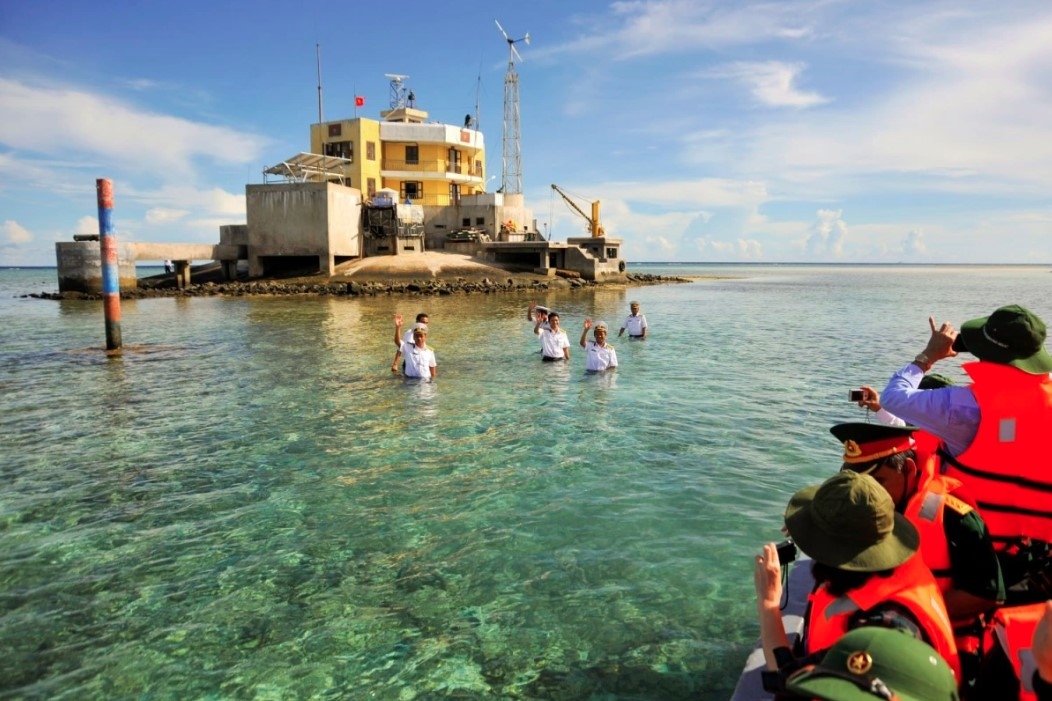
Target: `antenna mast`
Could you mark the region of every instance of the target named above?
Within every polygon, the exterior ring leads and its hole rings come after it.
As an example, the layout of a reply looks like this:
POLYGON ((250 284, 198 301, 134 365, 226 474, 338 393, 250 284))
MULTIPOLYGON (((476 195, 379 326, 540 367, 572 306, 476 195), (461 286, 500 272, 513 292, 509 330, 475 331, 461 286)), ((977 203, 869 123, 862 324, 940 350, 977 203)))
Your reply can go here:
POLYGON ((318 119, 319 123, 323 122, 322 93, 321 63, 320 58, 320 43, 316 43, 317 66, 318 88, 318 119))
POLYGON ((406 107, 406 88, 403 82, 411 76, 396 74, 384 74, 389 79, 390 93, 390 107, 392 111, 406 107))
POLYGON ((506 194, 522 194, 522 174, 520 120, 518 78, 515 66, 516 58, 520 63, 524 60, 515 48, 515 43, 524 42, 529 46, 530 40, 529 32, 519 39, 510 38, 498 21, 494 21, 508 45, 509 51, 508 68, 505 76, 504 105, 504 125, 502 163, 502 182, 501 191, 506 194))

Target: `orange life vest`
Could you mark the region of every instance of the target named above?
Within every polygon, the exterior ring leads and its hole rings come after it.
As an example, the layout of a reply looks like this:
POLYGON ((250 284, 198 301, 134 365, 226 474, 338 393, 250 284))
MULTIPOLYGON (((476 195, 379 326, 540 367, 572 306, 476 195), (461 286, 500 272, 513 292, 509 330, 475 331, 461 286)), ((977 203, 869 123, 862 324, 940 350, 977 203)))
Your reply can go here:
POLYGON ((941 592, 945 592, 952 587, 950 554, 944 526, 944 510, 949 500, 953 500, 952 506, 963 514, 972 509, 949 494, 960 484, 957 480, 940 475, 926 474, 931 467, 926 465, 922 470, 918 489, 908 501, 902 514, 919 530, 922 559, 934 576, 941 592))
POLYGON ((934 461, 934 469, 932 474, 938 474, 938 464, 937 451, 942 442, 939 437, 923 430, 916 430, 912 436, 915 444, 913 449, 916 456, 916 462, 918 466, 926 466, 929 461, 934 461))
POLYGON ((1036 701, 1036 696, 1032 688, 1034 665, 1031 649, 1033 633, 1045 610, 1045 602, 1002 608, 995 613, 989 634, 995 638, 989 644, 997 643, 1004 651, 1020 683, 1019 701, 1036 701))
POLYGON ((807 653, 811 654, 830 647, 848 631, 848 622, 852 615, 872 608, 883 603, 894 603, 908 610, 920 625, 930 644, 948 663, 959 681, 960 673, 958 656, 952 628, 941 593, 932 575, 918 555, 901 564, 890 577, 873 577, 863 586, 841 597, 834 597, 823 584, 809 596, 810 608, 806 623, 805 644, 807 653))
POLYGON ((1024 538, 1052 542, 1052 473, 1048 465, 1049 434, 1052 429, 1052 382, 1047 374, 1033 375, 1010 366, 981 361, 963 365, 974 382, 971 387, 980 409, 981 417, 977 433, 969 448, 956 458, 944 456, 942 466, 945 473, 962 481, 974 495, 995 545, 1001 549, 1005 543, 1024 538))

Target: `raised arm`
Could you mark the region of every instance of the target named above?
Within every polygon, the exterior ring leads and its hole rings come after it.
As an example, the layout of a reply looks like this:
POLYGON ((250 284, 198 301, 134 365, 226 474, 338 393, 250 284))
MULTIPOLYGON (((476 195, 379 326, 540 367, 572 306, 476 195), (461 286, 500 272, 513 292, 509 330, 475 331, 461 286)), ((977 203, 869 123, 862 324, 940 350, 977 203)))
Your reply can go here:
POLYGON ((774 671, 779 668, 773 651, 780 647, 789 647, 789 642, 785 630, 780 607, 782 595, 781 568, 775 543, 769 543, 764 546, 762 554, 756 557, 754 568, 754 582, 757 599, 757 610, 759 619, 761 639, 765 660, 768 670, 774 671))
POLYGON ((588 332, 592 325, 592 320, 587 318, 584 321, 584 327, 580 339, 580 345, 582 348, 586 348, 587 336, 588 332))

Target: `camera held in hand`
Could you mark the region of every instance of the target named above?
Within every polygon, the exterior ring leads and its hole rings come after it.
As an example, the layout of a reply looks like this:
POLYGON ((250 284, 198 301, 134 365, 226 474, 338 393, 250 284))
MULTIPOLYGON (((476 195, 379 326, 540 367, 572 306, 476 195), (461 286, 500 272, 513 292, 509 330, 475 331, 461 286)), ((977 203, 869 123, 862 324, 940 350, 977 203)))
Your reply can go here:
POLYGON ((854 402, 858 402, 862 401, 865 397, 864 390, 860 389, 853 389, 849 391, 849 401, 854 402))
POLYGON ((779 559, 780 565, 785 566, 795 561, 797 554, 797 547, 790 538, 776 545, 777 554, 779 559))

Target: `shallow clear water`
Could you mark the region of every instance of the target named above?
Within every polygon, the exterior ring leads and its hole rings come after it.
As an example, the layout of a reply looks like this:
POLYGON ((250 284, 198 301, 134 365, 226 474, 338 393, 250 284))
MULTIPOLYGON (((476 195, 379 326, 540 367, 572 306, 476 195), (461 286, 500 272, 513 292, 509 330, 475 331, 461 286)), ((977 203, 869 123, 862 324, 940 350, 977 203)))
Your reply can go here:
MULTIPOLYGON (((579 347, 568 367, 541 363, 525 310, 530 297, 510 294, 412 298, 208 298, 125 301, 122 306, 123 358, 107 360, 100 302, 26 300, 15 295, 56 289, 55 270, 0 270, 0 479, 0 697, 53 699, 190 698, 233 699, 726 699, 756 635, 750 557, 762 541, 777 539, 782 509, 792 491, 836 470, 840 454, 827 426, 865 416, 845 399, 848 387, 882 382, 925 346, 928 314, 957 323, 1016 301, 1052 320, 1052 276, 1046 268, 634 266, 645 272, 723 276, 685 284, 549 293, 536 300, 559 310, 575 345, 585 315, 619 328, 631 298, 640 300, 653 337, 643 343, 615 339, 621 366, 613 375, 586 375, 579 347), (429 311, 440 376, 433 384, 392 377, 392 315, 429 311)), ((939 371, 963 378, 954 360, 939 371)))

